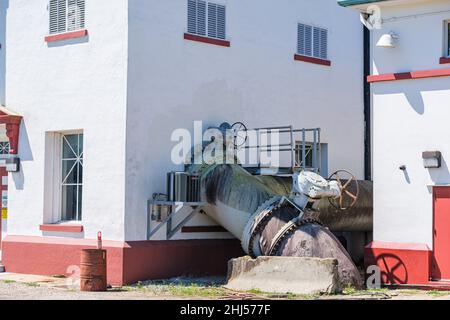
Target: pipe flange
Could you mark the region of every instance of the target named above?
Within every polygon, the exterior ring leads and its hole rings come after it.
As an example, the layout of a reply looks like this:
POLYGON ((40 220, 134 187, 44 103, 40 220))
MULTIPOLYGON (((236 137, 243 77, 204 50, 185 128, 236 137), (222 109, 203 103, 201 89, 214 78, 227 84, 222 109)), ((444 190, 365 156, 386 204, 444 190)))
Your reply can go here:
POLYGON ((280 196, 275 196, 266 201, 261 205, 258 208, 255 212, 249 219, 243 231, 242 239, 241 244, 244 251, 251 256, 254 257, 261 254, 261 253, 254 252, 254 241, 256 236, 265 224, 264 223, 271 214, 276 207, 281 204, 284 197, 280 196))
POLYGON ((300 218, 295 218, 283 226, 279 231, 272 241, 270 249, 267 256, 275 256, 284 240, 299 228, 304 225, 312 223, 317 225, 324 226, 319 220, 311 218, 302 219, 300 218))

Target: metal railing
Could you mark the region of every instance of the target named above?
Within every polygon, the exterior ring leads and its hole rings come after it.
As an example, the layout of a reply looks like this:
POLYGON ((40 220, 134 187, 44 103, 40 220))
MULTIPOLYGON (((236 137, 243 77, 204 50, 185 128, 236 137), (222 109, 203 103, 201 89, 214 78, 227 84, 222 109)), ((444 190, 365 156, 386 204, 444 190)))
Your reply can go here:
POLYGON ((293 173, 299 170, 308 170, 320 173, 321 169, 321 128, 301 129, 294 129, 293 126, 281 126, 277 127, 270 127, 250 129, 246 132, 256 132, 256 144, 252 145, 247 140, 245 145, 239 148, 250 150, 255 148, 257 152, 257 168, 262 168, 261 157, 261 152, 274 152, 289 153, 289 165, 288 169, 293 173), (271 142, 267 144, 262 144, 262 135, 278 134, 280 138, 280 143, 275 143, 271 142))

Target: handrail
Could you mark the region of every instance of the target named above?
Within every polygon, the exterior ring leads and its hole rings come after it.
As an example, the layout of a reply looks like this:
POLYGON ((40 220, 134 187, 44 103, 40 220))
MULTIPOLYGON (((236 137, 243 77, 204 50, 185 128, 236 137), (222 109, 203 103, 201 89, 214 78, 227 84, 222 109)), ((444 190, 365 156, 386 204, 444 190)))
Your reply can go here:
POLYGON ((293 126, 279 126, 277 127, 267 127, 250 129, 246 132, 256 132, 256 145, 245 145, 240 147, 247 150, 252 149, 257 149, 257 167, 261 169, 261 152, 290 152, 290 167, 293 174, 299 167, 303 170, 311 169, 317 172, 321 171, 321 128, 310 128, 294 129, 293 126), (281 134, 289 134, 289 142, 277 143, 268 143, 264 145, 261 144, 261 136, 264 134, 269 134, 274 132, 281 134), (312 150, 312 166, 307 166, 307 158, 312 150), (312 149, 308 151, 309 147, 312 149))

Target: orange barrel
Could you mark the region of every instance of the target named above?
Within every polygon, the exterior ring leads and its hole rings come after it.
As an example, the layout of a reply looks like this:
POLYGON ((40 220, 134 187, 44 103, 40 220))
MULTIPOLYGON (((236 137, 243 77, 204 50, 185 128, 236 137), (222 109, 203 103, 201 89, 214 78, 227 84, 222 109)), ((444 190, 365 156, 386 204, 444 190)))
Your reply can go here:
POLYGON ((107 269, 106 250, 92 249, 84 249, 81 254, 80 271, 80 287, 81 291, 88 291, 92 292, 107 291, 107 269))

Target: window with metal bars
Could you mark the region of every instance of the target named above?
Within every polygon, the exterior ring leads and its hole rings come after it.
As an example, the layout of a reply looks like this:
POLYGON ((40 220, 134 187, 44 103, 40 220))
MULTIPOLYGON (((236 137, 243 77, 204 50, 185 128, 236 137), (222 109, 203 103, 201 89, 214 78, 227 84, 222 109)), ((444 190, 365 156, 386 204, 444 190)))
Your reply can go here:
POLYGON ((450 21, 447 21, 446 24, 445 28, 446 30, 446 56, 449 57, 450 57, 450 21))
POLYGON ((217 39, 226 40, 226 6, 201 0, 188 0, 188 33, 217 39))
POLYGON ((0 142, 0 155, 8 155, 10 150, 9 151, 10 147, 10 143, 8 142, 0 142))
POLYGON ((82 199, 83 177, 83 164, 84 160, 83 151, 83 134, 70 134, 61 136, 62 140, 61 175, 61 221, 82 221, 82 199))
POLYGON ((305 24, 299 23, 298 26, 298 33, 297 54, 327 60, 328 58, 328 30, 323 28, 313 26, 305 24))
POLYGON ((49 33, 52 34, 62 33, 74 31, 81 30, 85 28, 85 0, 49 0, 49 33))

